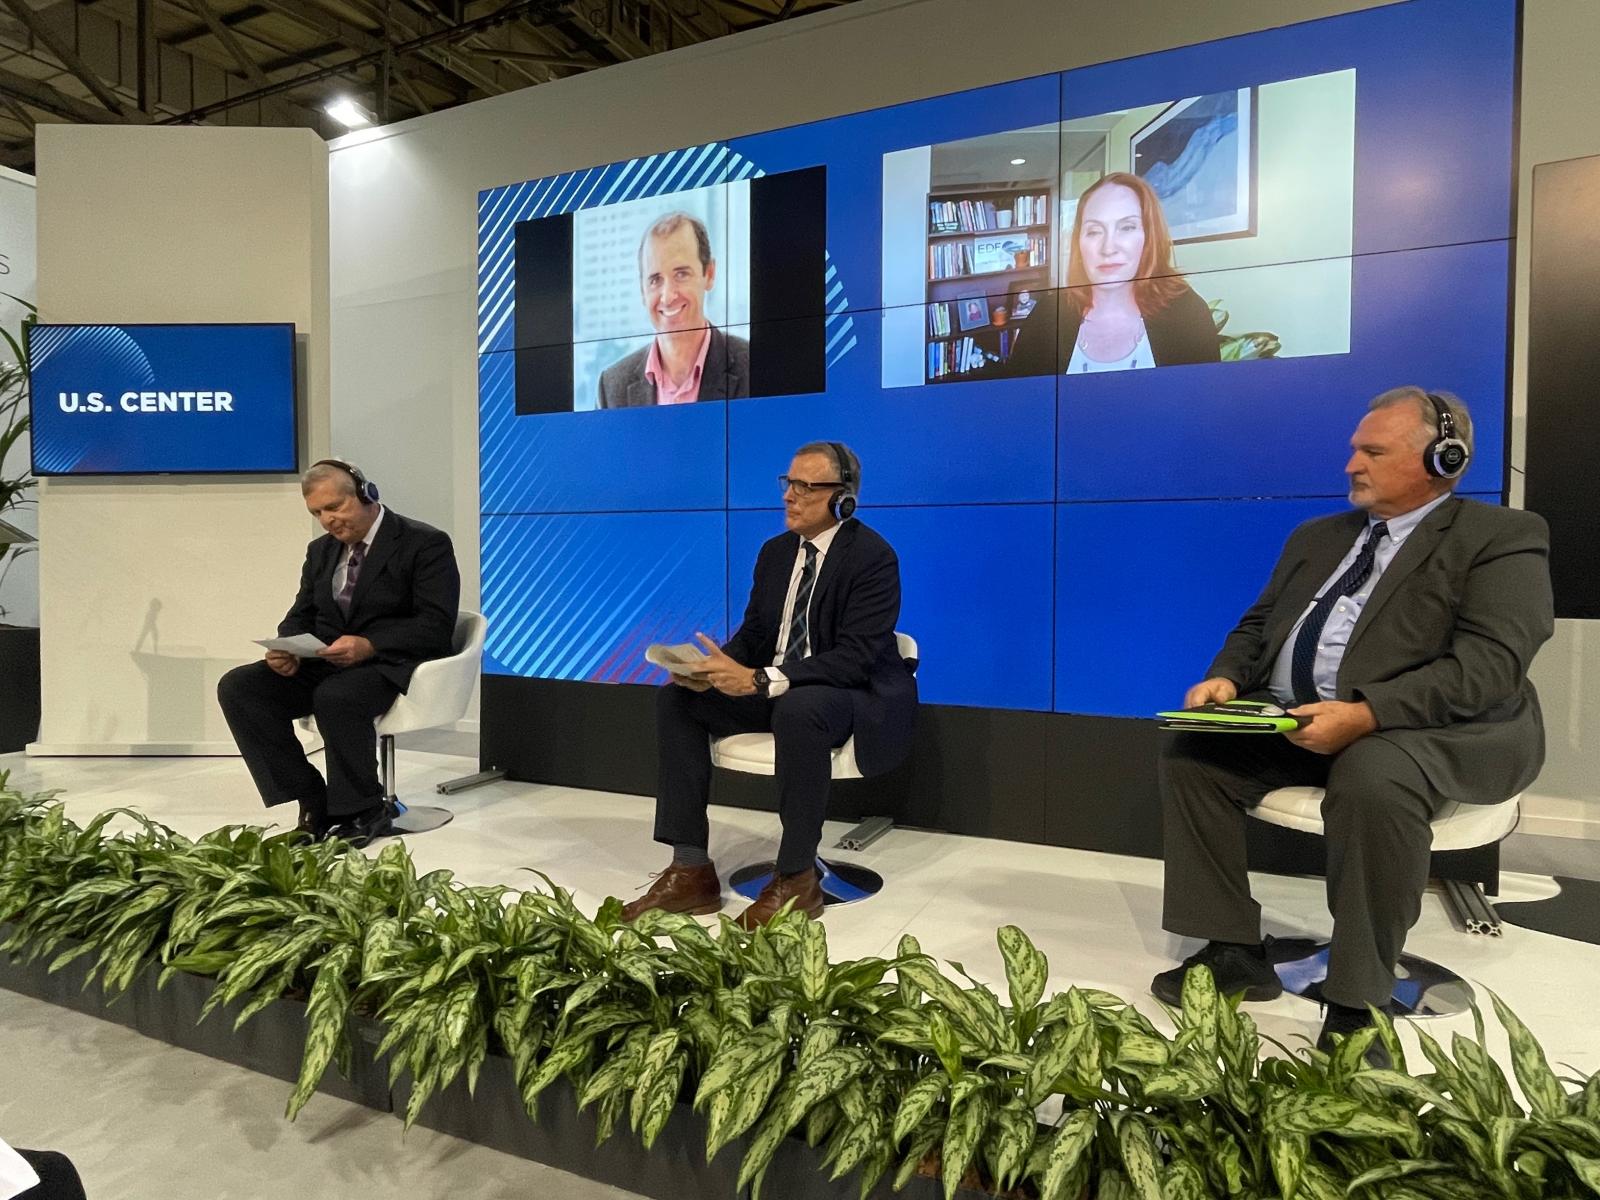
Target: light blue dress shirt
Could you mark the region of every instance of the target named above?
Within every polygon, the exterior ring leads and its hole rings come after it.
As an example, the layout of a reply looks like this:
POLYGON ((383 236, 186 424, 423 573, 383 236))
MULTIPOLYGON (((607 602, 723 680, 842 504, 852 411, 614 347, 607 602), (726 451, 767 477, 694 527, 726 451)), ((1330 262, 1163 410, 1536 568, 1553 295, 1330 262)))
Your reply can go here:
MULTIPOLYGON (((1387 521, 1387 536, 1378 542, 1372 573, 1356 593, 1337 602, 1329 613, 1318 646, 1313 668, 1313 678, 1320 700, 1335 699, 1337 676, 1347 644, 1368 599, 1386 569, 1408 537, 1428 514, 1451 495, 1447 493, 1420 507, 1387 521)), ((1314 597, 1290 631, 1276 659, 1269 683, 1269 691, 1279 703, 1289 707, 1296 705, 1292 676, 1293 649, 1301 627, 1315 604, 1314 597)), ((1342 576, 1354 562, 1378 519, 1370 517, 1349 550, 1318 589, 1318 597, 1342 576)))

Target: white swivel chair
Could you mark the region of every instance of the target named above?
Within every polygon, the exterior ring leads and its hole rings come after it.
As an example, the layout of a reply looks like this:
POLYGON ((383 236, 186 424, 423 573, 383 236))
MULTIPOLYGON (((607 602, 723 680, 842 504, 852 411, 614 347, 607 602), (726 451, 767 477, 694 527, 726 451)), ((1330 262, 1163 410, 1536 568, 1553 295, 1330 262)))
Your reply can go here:
MULTIPOLYGON (((450 656, 418 663, 406 692, 398 696, 388 711, 374 722, 379 739, 380 776, 386 801, 394 811, 393 825, 397 833, 422 833, 448 823, 454 816, 447 808, 405 805, 396 796, 395 735, 456 724, 466 712, 479 677, 488 620, 479 613, 463 610, 457 615, 450 656)), ((307 729, 314 727, 314 719, 306 716, 301 723, 307 729)))
MULTIPOLYGON (((1450 802, 1431 822, 1433 852, 1474 850, 1500 841, 1515 828, 1521 794, 1497 804, 1479 805, 1450 802)), ((1473 996, 1471 988, 1449 969, 1406 953, 1400 960, 1395 1007, 1412 1015, 1452 1015, 1469 1007, 1473 996)), ((1283 828, 1322 836, 1325 830, 1320 810, 1326 790, 1311 786, 1292 786, 1272 790, 1249 813, 1258 820, 1283 828)), ((1444 894, 1446 905, 1467 932, 1499 936, 1502 924, 1477 884, 1447 879, 1444 894)), ((1277 964, 1287 990, 1302 993, 1307 986, 1319 984, 1326 971, 1327 948, 1304 939, 1292 939, 1312 947, 1306 957, 1277 964)))
MULTIPOLYGON (((775 741, 771 733, 746 733, 711 739, 712 766, 747 774, 771 776, 775 775, 775 741)), ((843 901, 863 898, 875 892, 881 884, 874 873, 823 863, 823 890, 830 898, 843 901)), ((877 816, 866 819, 842 836, 835 849, 861 850, 893 828, 893 818, 877 816)), ((831 778, 835 780, 861 779, 865 777, 857 762, 854 735, 832 751, 831 778)), ((910 635, 896 631, 898 653, 915 674, 919 659, 918 644, 910 635)), ((738 875, 743 876, 755 871, 749 880, 735 884, 737 890, 749 890, 753 895, 771 874, 772 864, 760 864, 760 869, 746 867, 738 875)))

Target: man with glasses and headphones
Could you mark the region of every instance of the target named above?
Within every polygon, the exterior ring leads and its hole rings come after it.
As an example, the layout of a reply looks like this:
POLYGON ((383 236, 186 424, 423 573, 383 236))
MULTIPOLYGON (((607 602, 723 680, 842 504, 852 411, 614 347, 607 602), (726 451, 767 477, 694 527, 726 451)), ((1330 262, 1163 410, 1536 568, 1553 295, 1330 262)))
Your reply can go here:
POLYGON ((263 660, 234 669, 220 679, 217 698, 265 805, 299 804, 298 828, 313 837, 340 836, 360 847, 392 832, 390 812, 377 771, 375 722, 407 688, 417 663, 451 654, 461 581, 448 535, 382 506, 377 488, 353 462, 326 458, 313 465, 300 480, 305 504, 326 533, 309 544, 297 597, 278 629, 279 637, 311 633, 327 645, 312 659, 270 649, 263 660), (325 746, 326 779, 309 763, 293 730, 294 719, 314 714, 325 746))
POLYGON ((772 732, 782 834, 774 877, 738 921, 751 930, 771 919, 788 902, 815 918, 823 912, 823 894, 815 865, 831 778, 831 752, 854 734, 858 764, 867 776, 896 767, 909 750, 917 700, 915 679, 898 652, 895 634, 901 598, 898 557, 880 535, 854 517, 861 479, 859 459, 841 442, 811 442, 797 450, 787 473, 779 477, 788 531, 766 542, 758 554, 747 612, 739 629, 723 647, 701 633, 696 635, 709 656, 697 681, 668 683, 658 691, 659 771, 654 839, 673 848, 673 860, 644 895, 622 910, 628 921, 651 909, 706 915, 722 907, 721 885, 709 851, 707 810, 712 768, 708 738, 747 732, 772 732))
POLYGON ((1528 666, 1554 629, 1547 525, 1538 515, 1453 496, 1474 449, 1471 418, 1464 404, 1447 394, 1400 386, 1375 397, 1351 440, 1348 497, 1355 511, 1307 521, 1292 533, 1261 596, 1227 638, 1203 681, 1188 690, 1185 707, 1245 698, 1273 701, 1307 722, 1289 734, 1247 737, 1186 733, 1168 735, 1160 765, 1165 847, 1164 929, 1206 942, 1199 952, 1154 979, 1152 993, 1169 1004, 1180 1005, 1184 975, 1195 964, 1209 966, 1222 992, 1265 1001, 1282 992, 1263 950, 1259 907, 1251 897, 1246 870, 1246 810, 1273 789, 1297 784, 1323 787, 1328 901, 1333 920, 1321 1047, 1370 1023, 1367 1005, 1383 1006, 1395 990, 1394 971, 1428 878, 1432 818, 1450 803, 1503 803, 1533 781, 1545 756, 1542 716, 1528 666))

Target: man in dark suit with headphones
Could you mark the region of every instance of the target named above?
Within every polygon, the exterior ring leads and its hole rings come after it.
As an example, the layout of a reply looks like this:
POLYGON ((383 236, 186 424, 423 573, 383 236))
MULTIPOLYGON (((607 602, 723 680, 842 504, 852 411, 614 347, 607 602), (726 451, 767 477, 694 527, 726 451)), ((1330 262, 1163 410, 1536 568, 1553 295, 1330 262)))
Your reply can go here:
POLYGON ((1166 867, 1164 926, 1171 933, 1208 940, 1198 953, 1155 978, 1151 991, 1169 1004, 1180 1004, 1184 974, 1197 963, 1210 967, 1221 991, 1263 1001, 1279 994, 1282 986, 1263 952, 1259 916, 1246 876, 1246 810, 1279 786, 1310 785, 1325 788, 1322 811, 1327 847, 1327 895, 1333 922, 1321 1046, 1371 1023, 1366 1007, 1388 1002, 1405 936, 1418 917, 1429 866, 1431 819, 1449 803, 1503 803, 1534 780, 1544 758, 1544 725, 1528 666, 1554 627, 1546 524, 1539 516, 1452 495, 1473 451, 1470 414, 1454 397, 1403 386, 1377 396, 1354 434, 1346 470, 1353 512, 1311 520, 1293 531, 1262 594, 1225 641, 1207 676, 1184 697, 1188 707, 1242 697, 1274 701, 1308 723, 1282 737, 1179 733, 1167 738, 1161 763, 1166 867))
POLYGON ((272 650, 260 661, 231 670, 219 682, 218 695, 222 710, 264 802, 269 806, 298 802, 299 828, 314 837, 341 836, 359 846, 392 832, 392 817, 377 772, 375 722, 407 688, 418 662, 451 654, 461 581, 448 535, 382 506, 376 486, 353 463, 327 458, 310 467, 300 482, 305 503, 326 533, 309 544, 296 599, 278 628, 278 635, 313 634, 327 645, 314 659, 272 650), (293 720, 313 713, 326 750, 327 780, 308 762, 293 729, 293 720))
POLYGON ((902 761, 910 746, 917 699, 914 675, 899 655, 895 635, 901 597, 898 558, 881 535, 853 517, 861 478, 859 460, 840 442, 812 442, 796 451, 787 474, 780 476, 788 531, 768 541, 759 552, 744 622, 723 647, 697 633, 709 656, 698 683, 673 681, 659 690, 657 709, 659 768, 655 840, 673 847, 673 861, 643 896, 623 908, 629 921, 651 909, 702 914, 721 908, 721 885, 708 851, 707 809, 711 776, 709 738, 769 730, 773 735, 782 837, 774 877, 738 921, 749 930, 766 923, 788 901, 815 918, 822 913, 823 897, 815 865, 831 778, 831 751, 854 735, 858 763, 866 776, 886 772, 902 761))

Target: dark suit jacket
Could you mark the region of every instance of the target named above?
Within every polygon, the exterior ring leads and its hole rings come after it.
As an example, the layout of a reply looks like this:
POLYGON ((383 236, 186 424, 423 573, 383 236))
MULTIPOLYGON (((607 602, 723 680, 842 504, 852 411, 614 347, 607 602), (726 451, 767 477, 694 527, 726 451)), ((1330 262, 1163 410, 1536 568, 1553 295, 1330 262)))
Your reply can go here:
MULTIPOLYGON (((897 555, 880 534, 853 518, 841 526, 825 558, 814 591, 811 613, 812 655, 781 670, 792 688, 821 685, 850 690, 853 699, 857 762, 866 776, 884 773, 898 764, 910 750, 917 700, 916 680, 897 650, 895 635, 901 596, 897 555)), ((743 622, 723 649, 734 661, 759 668, 771 664, 776 650, 783 610, 800 540, 794 532, 786 532, 764 543, 755 565, 752 590, 743 622)))
MULTIPOLYGON (((702 401, 713 401, 748 397, 750 385, 749 343, 712 326, 698 399, 702 401)), ((606 368, 600 378, 599 408, 612 408, 652 406, 656 403, 655 389, 645 375, 651 345, 647 345, 606 368)))
MULTIPOLYGON (((1526 675, 1537 648, 1554 632, 1547 523, 1536 514, 1451 497, 1428 515, 1407 539, 1376 584, 1352 632, 1337 676, 1337 700, 1369 702, 1383 737, 1408 752, 1442 795, 1467 803, 1499 803, 1520 791, 1535 778, 1544 758, 1544 732, 1538 698, 1526 675)), ((1353 511, 1306 522, 1292 533, 1264 591, 1225 642, 1207 675, 1231 679, 1243 693, 1263 691, 1289 632, 1366 523, 1366 513, 1353 511)))
POLYGON ((348 619, 333 598, 332 579, 344 545, 331 535, 325 534, 309 544, 296 600, 278 628, 280 637, 309 632, 328 644, 346 633, 367 638, 377 651, 373 660, 384 676, 405 692, 418 661, 450 655, 459 603, 460 579, 449 536, 436 529, 387 509, 358 576, 348 619))
MULTIPOLYGON (((1145 327, 1155 362, 1159 366, 1220 361, 1220 340, 1208 305, 1185 284, 1185 290, 1160 311, 1145 317, 1145 327)), ((1061 310, 1060 371, 1066 371, 1082 325, 1082 314, 1063 299, 1061 310)))

